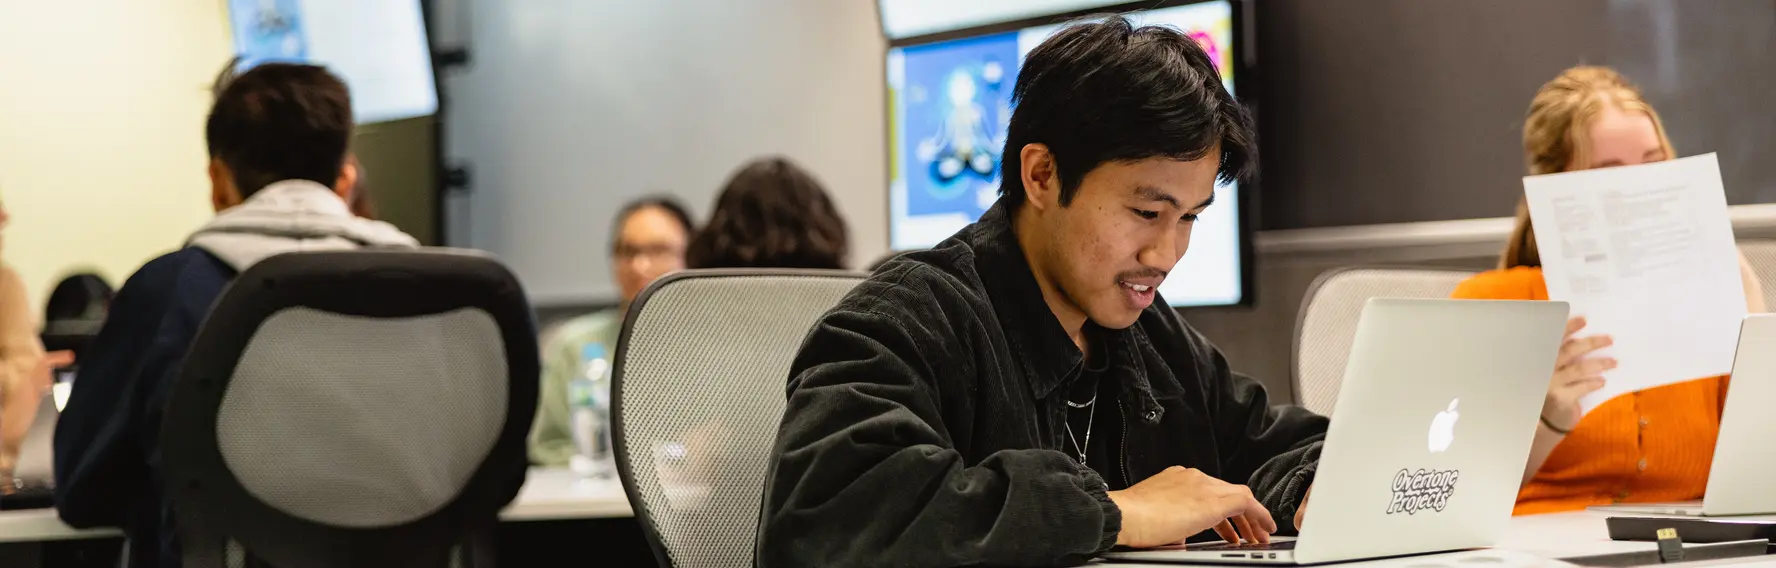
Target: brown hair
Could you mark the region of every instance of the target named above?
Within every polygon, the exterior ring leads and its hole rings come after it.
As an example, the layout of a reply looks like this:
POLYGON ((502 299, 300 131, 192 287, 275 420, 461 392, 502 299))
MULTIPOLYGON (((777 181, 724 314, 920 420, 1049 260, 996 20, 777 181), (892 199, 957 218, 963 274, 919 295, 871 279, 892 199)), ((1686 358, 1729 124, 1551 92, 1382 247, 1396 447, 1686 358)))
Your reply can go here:
POLYGON ((842 269, 848 249, 846 225, 826 191, 812 175, 783 157, 772 157, 751 162, 731 177, 721 194, 706 226, 697 232, 686 253, 686 265, 691 268, 793 268, 842 269))
MULTIPOLYGON (((1524 123, 1523 146, 1529 176, 1572 171, 1574 164, 1588 163, 1588 138, 1584 132, 1606 108, 1645 114, 1651 121, 1668 158, 1675 154, 1658 115, 1634 85, 1618 73, 1606 67, 1578 66, 1566 70, 1539 89, 1530 106, 1524 123)), ((1515 215, 1515 225, 1502 255, 1500 268, 1524 266, 1539 267, 1541 262, 1526 201, 1520 198, 1515 215)))

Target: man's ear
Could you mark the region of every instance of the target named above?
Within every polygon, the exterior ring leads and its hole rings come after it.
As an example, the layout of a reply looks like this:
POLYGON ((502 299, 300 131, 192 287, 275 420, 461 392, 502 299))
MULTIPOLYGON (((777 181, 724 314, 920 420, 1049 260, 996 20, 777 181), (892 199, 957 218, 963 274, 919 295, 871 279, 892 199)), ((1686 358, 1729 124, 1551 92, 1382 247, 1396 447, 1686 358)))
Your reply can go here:
POLYGON ((220 159, 214 158, 209 162, 208 173, 212 187, 211 195, 213 210, 219 213, 240 204, 243 200, 238 189, 235 184, 231 169, 220 159))
POLYGON ((1033 143, 1023 146, 1020 152, 1020 174, 1027 204, 1037 210, 1045 210, 1059 205, 1060 185, 1057 167, 1052 152, 1045 144, 1033 143))
POLYGON ((343 199, 349 202, 356 188, 360 175, 356 160, 352 159, 345 162, 342 166, 334 187, 335 192, 343 199))

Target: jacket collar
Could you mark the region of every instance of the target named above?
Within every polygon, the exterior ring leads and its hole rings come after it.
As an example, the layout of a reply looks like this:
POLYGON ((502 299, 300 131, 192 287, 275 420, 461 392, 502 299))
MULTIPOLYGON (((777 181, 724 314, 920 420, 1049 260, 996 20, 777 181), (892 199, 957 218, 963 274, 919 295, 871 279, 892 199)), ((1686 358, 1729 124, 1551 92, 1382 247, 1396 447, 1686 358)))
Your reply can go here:
MULTIPOLYGON (((1077 376, 1085 361, 1085 355, 1074 343, 1046 303, 1014 230, 1010 214, 1002 199, 959 236, 974 249, 981 278, 1005 336, 1023 369, 1033 395, 1040 399, 1046 398, 1077 376)), ((1123 382, 1122 393, 1136 395, 1131 399, 1150 421, 1158 420, 1153 411, 1159 408, 1143 361, 1142 350, 1151 348, 1138 324, 1122 330, 1106 329, 1087 321, 1087 335, 1102 344, 1096 347, 1109 360, 1111 377, 1123 382)))

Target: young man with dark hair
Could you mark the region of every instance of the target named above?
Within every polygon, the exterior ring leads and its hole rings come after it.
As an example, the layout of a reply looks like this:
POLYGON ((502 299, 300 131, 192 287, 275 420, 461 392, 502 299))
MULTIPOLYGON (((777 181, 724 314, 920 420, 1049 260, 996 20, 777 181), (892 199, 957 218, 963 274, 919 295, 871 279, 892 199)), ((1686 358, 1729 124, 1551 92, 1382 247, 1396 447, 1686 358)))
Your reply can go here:
POLYGON ((1211 528, 1225 540, 1266 542, 1280 520, 1299 519, 1328 421, 1299 408, 1271 406, 1260 384, 1231 372, 1221 354, 1166 306, 1156 289, 1185 252, 1196 216, 1212 203, 1216 183, 1250 176, 1256 149, 1249 115, 1223 88, 1212 62, 1192 40, 1172 28, 1135 27, 1119 16, 1064 29, 1030 52, 1016 82, 1000 200, 976 223, 929 251, 906 254, 889 261, 817 324, 791 368, 787 404, 768 478, 757 553, 763 565, 1048 565, 1082 561, 1118 545, 1145 547, 1181 542, 1211 528))
POLYGON ((417 241, 390 225, 354 217, 347 204, 357 173, 346 161, 354 124, 349 94, 342 81, 321 67, 265 63, 221 85, 206 126, 212 201, 218 215, 191 237, 185 248, 150 261, 126 282, 113 301, 106 323, 89 348, 54 436, 58 515, 75 527, 121 526, 130 538, 131 567, 180 566, 172 511, 161 495, 158 439, 162 413, 183 356, 213 302, 233 277, 260 260, 285 252, 347 250, 368 247, 416 247, 417 241))

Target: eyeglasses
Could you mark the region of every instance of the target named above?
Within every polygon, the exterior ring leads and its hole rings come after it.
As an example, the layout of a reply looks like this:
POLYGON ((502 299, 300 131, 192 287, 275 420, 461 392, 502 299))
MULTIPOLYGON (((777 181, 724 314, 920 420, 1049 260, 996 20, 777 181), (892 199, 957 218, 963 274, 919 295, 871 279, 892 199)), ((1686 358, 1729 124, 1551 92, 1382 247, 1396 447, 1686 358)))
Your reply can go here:
POLYGON ((685 253, 684 247, 658 244, 642 245, 620 244, 613 250, 613 254, 617 259, 626 260, 641 258, 652 260, 672 259, 681 258, 685 253))

